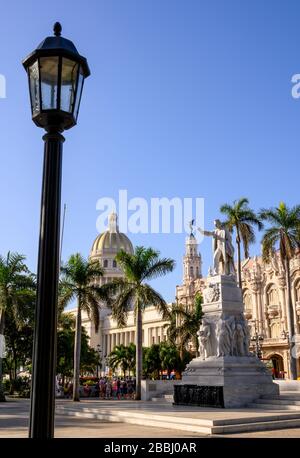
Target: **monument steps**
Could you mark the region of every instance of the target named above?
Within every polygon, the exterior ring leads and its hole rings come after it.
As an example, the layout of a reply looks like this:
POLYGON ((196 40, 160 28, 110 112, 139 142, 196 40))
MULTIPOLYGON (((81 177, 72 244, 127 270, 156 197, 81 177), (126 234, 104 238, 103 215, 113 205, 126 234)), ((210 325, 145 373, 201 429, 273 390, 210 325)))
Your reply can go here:
POLYGON ((294 401, 300 401, 300 393, 298 392, 293 392, 285 393, 284 391, 284 394, 274 395, 264 395, 259 398, 262 399, 270 399, 275 400, 294 401))
POLYGON ((173 394, 166 394, 159 397, 152 397, 151 400, 153 402, 160 402, 173 403, 173 394))
POLYGON ((295 410, 300 412, 300 405, 286 404, 281 404, 277 401, 276 403, 275 399, 273 403, 258 399, 254 402, 248 405, 249 408, 261 409, 268 410, 295 410))
MULTIPOLYGON (((262 415, 256 411, 250 412, 250 416, 239 415, 239 411, 233 411, 231 418, 201 418, 201 410, 193 411, 200 415, 197 418, 189 416, 183 409, 172 411, 167 402, 157 404, 157 410, 149 410, 149 404, 144 406, 142 411, 136 411, 130 408, 125 410, 114 408, 104 408, 100 407, 96 408, 88 407, 78 408, 78 406, 57 406, 57 413, 70 416, 115 422, 121 422, 139 425, 171 429, 197 433, 207 435, 222 434, 240 432, 270 430, 300 427, 300 413, 291 413, 277 412, 273 414, 262 415)), ((216 409, 216 414, 225 413, 225 409, 216 409)))

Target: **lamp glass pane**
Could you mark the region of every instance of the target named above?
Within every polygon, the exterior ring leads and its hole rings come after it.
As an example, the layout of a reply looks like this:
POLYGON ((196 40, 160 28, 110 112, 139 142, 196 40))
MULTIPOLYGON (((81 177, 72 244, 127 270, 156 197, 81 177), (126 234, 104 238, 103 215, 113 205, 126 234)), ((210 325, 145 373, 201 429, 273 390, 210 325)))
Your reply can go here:
POLYGON ((73 109, 76 87, 78 67, 78 63, 67 58, 63 58, 62 61, 61 87, 61 102, 60 109, 67 112, 72 113, 73 109))
POLYGON ((41 86, 42 106, 42 110, 57 109, 57 103, 58 81, 58 64, 59 60, 57 56, 51 57, 44 57, 40 58, 40 64, 41 86))
POLYGON ((32 112, 32 115, 39 113, 40 109, 40 103, 39 82, 39 74, 38 61, 35 62, 30 66, 28 71, 29 75, 29 79, 30 93, 32 112))
POLYGON ((78 84, 76 97, 74 109, 74 116, 76 120, 77 120, 80 103, 82 91, 83 86, 84 78, 82 71, 82 68, 80 67, 78 80, 78 84))

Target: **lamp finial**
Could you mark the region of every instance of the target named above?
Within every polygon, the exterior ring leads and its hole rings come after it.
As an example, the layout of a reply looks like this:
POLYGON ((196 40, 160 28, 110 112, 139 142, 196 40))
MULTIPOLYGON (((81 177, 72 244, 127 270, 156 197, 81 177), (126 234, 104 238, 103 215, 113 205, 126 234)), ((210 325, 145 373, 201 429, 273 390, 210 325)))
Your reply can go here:
POLYGON ((53 29, 55 37, 56 36, 61 36, 62 27, 60 23, 58 22, 57 21, 54 25, 53 29))

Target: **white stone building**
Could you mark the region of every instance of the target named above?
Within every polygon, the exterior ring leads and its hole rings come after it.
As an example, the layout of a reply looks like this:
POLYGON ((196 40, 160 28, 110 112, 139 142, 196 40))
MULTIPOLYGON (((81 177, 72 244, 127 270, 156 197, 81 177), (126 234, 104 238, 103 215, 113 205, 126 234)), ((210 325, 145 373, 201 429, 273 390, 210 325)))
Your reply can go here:
MULTIPOLYGON (((86 330, 90 338, 90 345, 96 349, 99 345, 101 352, 102 374, 108 371, 106 358, 116 345, 122 344, 127 345, 132 342, 135 343, 135 329, 136 329, 133 311, 129 312, 126 328, 118 328, 116 321, 112 318, 110 308, 102 307, 100 313, 100 324, 98 332, 96 334, 94 325, 85 312, 82 313, 82 323, 86 330)), ((92 246, 90 254, 90 259, 99 260, 105 274, 100 279, 100 285, 110 282, 112 279, 122 277, 122 272, 117 265, 115 258, 116 254, 122 249, 129 253, 133 253, 133 247, 131 242, 127 236, 119 231, 116 214, 111 214, 109 220, 109 227, 105 232, 97 236, 92 246)), ((143 314, 143 346, 150 346, 154 343, 159 343, 166 339, 166 329, 164 326, 165 322, 155 308, 150 306, 146 308, 143 314)), ((76 309, 69 311, 75 315, 76 309)))

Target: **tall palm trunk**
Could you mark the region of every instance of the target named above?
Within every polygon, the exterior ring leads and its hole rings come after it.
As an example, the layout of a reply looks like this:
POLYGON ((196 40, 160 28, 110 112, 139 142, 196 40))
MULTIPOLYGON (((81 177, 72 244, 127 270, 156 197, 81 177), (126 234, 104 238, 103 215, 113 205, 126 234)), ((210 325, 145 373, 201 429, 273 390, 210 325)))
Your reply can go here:
POLYGON ((294 313, 291 292, 290 269, 289 259, 285 258, 286 281, 287 298, 288 312, 288 330, 289 336, 290 358, 290 373, 291 379, 296 380, 297 378, 297 364, 296 357, 292 354, 294 353, 293 348, 294 348, 293 337, 295 333, 294 317, 294 313))
POLYGON ((79 391, 80 381, 80 364, 81 342, 81 311, 80 300, 78 297, 78 305, 76 321, 75 343, 74 346, 74 368, 73 391, 73 401, 80 401, 79 391))
MULTIPOLYGON (((6 401, 4 393, 4 389, 2 380, 3 376, 2 367, 3 361, 2 354, 2 350, 0 347, 0 402, 2 402, 6 401)), ((2 310, 0 318, 0 335, 3 335, 4 337, 5 318, 4 314, 4 310, 2 310)))
POLYGON ((137 307, 136 330, 136 396, 135 400, 141 400, 141 390, 142 368, 142 313, 140 304, 138 302, 137 307))
POLYGON ((236 245, 237 243, 237 258, 238 276, 238 287, 241 288, 242 288, 241 271, 241 254, 240 237, 239 230, 237 227, 236 245))

